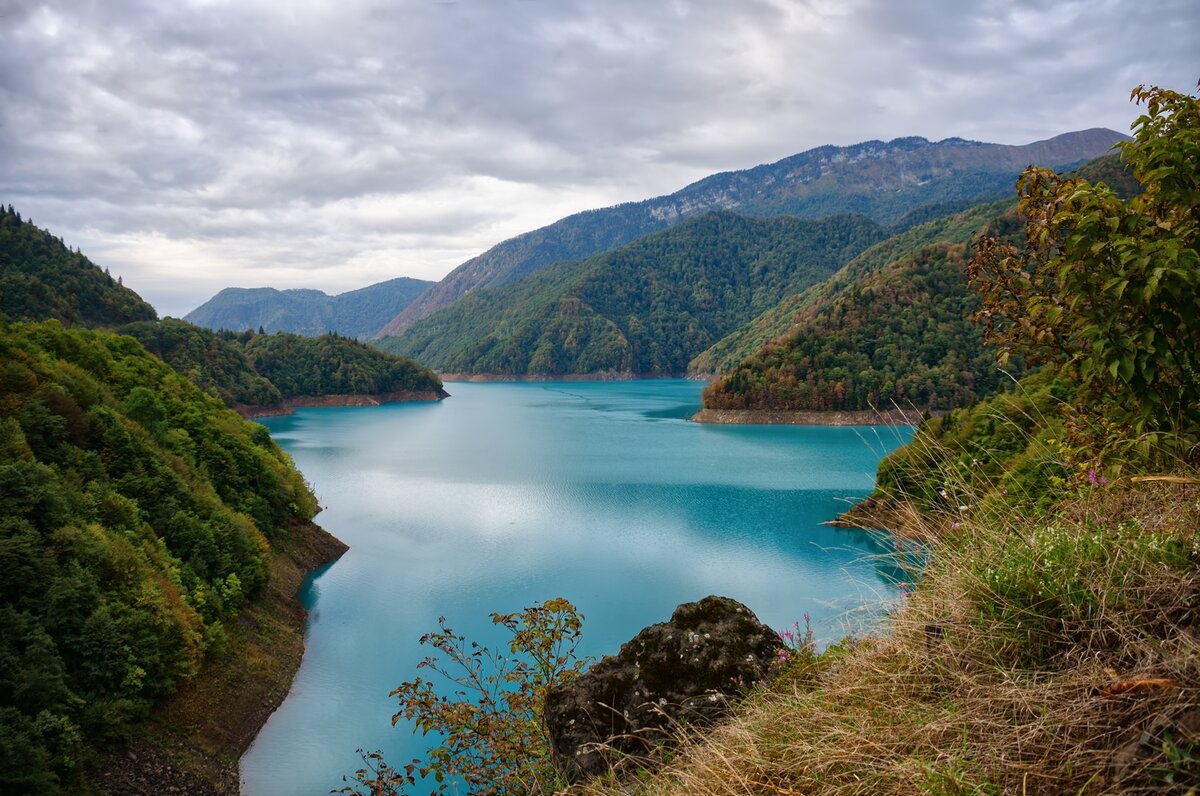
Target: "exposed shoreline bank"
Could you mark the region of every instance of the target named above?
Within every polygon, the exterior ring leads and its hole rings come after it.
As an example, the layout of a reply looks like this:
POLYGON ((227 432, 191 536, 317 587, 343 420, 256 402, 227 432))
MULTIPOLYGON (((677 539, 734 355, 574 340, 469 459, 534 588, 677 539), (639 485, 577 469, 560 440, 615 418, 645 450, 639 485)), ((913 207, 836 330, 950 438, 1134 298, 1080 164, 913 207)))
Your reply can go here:
POLYGON ((232 408, 245 419, 291 415, 297 408, 318 407, 349 407, 376 406, 388 403, 419 402, 435 402, 451 396, 444 390, 427 390, 425 391, 399 391, 387 393, 365 394, 335 394, 316 396, 299 396, 274 405, 237 405, 232 408))
POLYGON ((475 383, 498 382, 601 382, 670 379, 707 380, 709 379, 687 374, 640 374, 627 371, 614 371, 610 370, 579 374, 481 374, 459 373, 438 373, 439 377, 445 382, 462 382, 475 383))
POLYGON ((702 409, 690 418, 697 423, 718 424, 810 425, 837 426, 860 425, 885 425, 898 426, 919 424, 924 415, 921 411, 896 409, 883 410, 830 411, 725 410, 702 409))
POLYGON ((94 780, 103 793, 154 796, 167 793, 231 796, 240 794, 239 761, 273 713, 286 698, 304 653, 306 612, 300 603, 299 590, 305 578, 318 568, 337 560, 349 547, 312 521, 294 524, 289 538, 272 544, 272 575, 263 597, 247 609, 227 631, 230 639, 227 650, 206 661, 201 671, 154 711, 125 751, 114 753, 97 768, 94 780))

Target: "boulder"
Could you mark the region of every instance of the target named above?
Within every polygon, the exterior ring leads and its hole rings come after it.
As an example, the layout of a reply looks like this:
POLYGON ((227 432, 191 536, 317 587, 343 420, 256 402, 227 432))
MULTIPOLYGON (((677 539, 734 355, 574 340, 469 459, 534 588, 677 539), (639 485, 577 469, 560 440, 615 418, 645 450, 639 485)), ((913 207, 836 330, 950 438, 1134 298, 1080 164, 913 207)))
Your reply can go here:
POLYGON ((681 726, 704 725, 730 712, 732 698, 756 682, 764 680, 782 645, 779 635, 758 620, 749 608, 730 598, 713 596, 677 607, 669 622, 646 627, 614 656, 605 657, 581 675, 548 691, 544 714, 556 764, 569 782, 579 782, 614 769, 618 771, 646 765, 652 749, 677 737, 681 726))

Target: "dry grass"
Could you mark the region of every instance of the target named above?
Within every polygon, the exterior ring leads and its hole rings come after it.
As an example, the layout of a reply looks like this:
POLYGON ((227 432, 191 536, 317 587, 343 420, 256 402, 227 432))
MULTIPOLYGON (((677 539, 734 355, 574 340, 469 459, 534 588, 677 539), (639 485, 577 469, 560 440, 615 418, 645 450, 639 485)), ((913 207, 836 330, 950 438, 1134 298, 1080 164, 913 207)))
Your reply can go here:
POLYGON ((1160 482, 1133 484, 1126 480, 1103 489, 1082 490, 1046 520, 986 515, 970 519, 938 545, 918 586, 881 637, 835 649, 815 661, 800 662, 767 689, 747 699, 734 719, 683 745, 658 772, 633 781, 579 785, 573 792, 593 796, 620 794, 1200 794, 1200 486, 1160 482))

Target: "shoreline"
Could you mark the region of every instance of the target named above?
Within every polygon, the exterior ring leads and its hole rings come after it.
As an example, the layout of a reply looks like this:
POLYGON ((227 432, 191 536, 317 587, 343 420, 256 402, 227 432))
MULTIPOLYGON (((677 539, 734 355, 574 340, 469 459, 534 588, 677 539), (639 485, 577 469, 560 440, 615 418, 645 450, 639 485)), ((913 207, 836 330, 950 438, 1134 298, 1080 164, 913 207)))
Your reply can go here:
POLYGON ((316 396, 298 396, 273 405, 237 405, 230 407, 245 419, 291 415, 297 408, 324 407, 350 407, 377 406, 389 403, 422 402, 437 402, 451 396, 444 389, 419 391, 400 391, 370 394, 331 394, 316 396))
POLYGON ((288 694, 304 653, 307 612, 300 603, 299 589, 313 571, 340 558, 349 547, 310 520, 293 524, 289 538, 272 543, 272 573, 264 595, 227 626, 230 641, 226 650, 207 660, 199 673, 154 710, 125 749, 113 753, 99 763, 91 777, 101 793, 143 796, 172 793, 206 796, 240 796, 240 759, 288 694))
POLYGON ((900 426, 919 424, 925 415, 922 411, 914 409, 866 410, 839 411, 791 410, 722 410, 702 408, 690 420, 701 424, 791 425, 838 426, 877 425, 900 426))
POLYGON ((482 374, 460 373, 438 373, 439 377, 445 382, 485 383, 490 382, 601 382, 667 379, 709 380, 705 378, 687 374, 640 374, 629 371, 616 371, 611 370, 577 374, 482 374))

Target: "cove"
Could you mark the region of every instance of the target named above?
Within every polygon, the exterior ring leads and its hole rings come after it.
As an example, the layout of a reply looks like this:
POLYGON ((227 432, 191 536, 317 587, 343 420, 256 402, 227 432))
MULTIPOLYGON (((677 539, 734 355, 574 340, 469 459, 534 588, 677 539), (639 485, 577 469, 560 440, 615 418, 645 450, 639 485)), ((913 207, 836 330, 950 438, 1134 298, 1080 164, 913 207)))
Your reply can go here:
POLYGON ((821 525, 871 490, 878 459, 908 439, 910 429, 861 427, 710 426, 687 420, 699 408, 701 383, 681 380, 621 382, 447 384, 452 397, 440 403, 309 409, 263 421, 313 486, 324 509, 317 522, 351 546, 344 558, 310 577, 302 596, 310 612, 306 654, 290 693, 241 761, 242 791, 249 796, 326 794, 362 764, 355 749, 381 750, 395 766, 419 755, 425 746, 403 722, 392 728, 390 689, 413 676, 426 651, 417 641, 443 615, 454 630, 491 644, 504 641, 487 620, 491 612, 510 612, 555 596, 571 599, 586 617, 583 654, 610 654, 647 624, 666 620, 678 604, 715 593, 740 599, 770 625, 781 630, 808 613, 819 640, 828 642, 862 629, 898 595, 877 537, 821 525))

